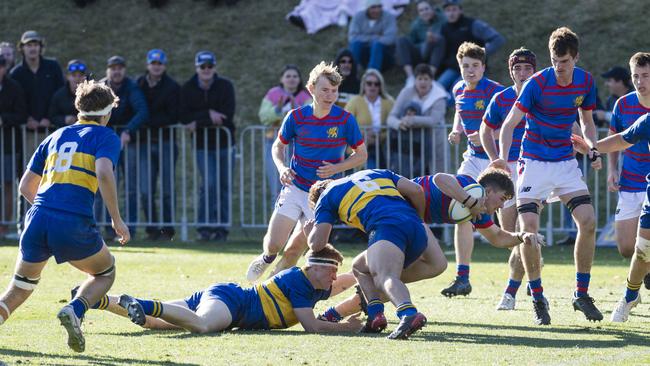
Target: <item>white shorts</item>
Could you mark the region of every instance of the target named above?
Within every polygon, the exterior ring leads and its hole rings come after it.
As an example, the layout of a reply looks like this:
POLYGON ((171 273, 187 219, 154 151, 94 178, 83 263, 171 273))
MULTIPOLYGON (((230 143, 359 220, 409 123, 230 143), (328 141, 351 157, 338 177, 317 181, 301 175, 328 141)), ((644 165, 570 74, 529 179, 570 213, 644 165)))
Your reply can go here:
POLYGON ((618 201, 615 213, 615 221, 620 221, 629 219, 638 218, 641 214, 641 212, 646 195, 645 190, 640 192, 619 192, 618 197, 618 201))
MULTIPOLYGON (((461 164, 457 174, 461 174, 468 175, 477 180, 481 173, 486 169, 487 169, 491 161, 487 159, 478 158, 474 156, 470 155, 467 152, 463 154, 464 159, 461 164)), ((517 191, 517 169, 516 162, 510 162, 508 163, 511 173, 511 179, 513 183, 515 194, 517 191)), ((506 208, 515 205, 516 201, 516 196, 505 202, 503 207, 506 208)))
POLYGON ((294 185, 284 186, 283 187, 276 201, 274 212, 274 214, 280 214, 289 218, 295 221, 300 221, 303 225, 306 220, 314 219, 314 211, 309 207, 308 196, 308 192, 302 190, 294 185))
POLYGON ((517 162, 509 162, 508 165, 509 168, 511 173, 511 180, 513 183, 515 195, 512 199, 509 200, 504 203, 504 208, 507 208, 515 205, 516 204, 517 192, 517 182, 518 178, 517 169, 517 162))
POLYGON ((518 163, 517 198, 522 199, 546 200, 548 202, 552 202, 559 201, 560 196, 583 190, 588 191, 588 187, 584 181, 576 159, 556 162, 552 162, 533 160, 525 158, 521 158, 518 163))

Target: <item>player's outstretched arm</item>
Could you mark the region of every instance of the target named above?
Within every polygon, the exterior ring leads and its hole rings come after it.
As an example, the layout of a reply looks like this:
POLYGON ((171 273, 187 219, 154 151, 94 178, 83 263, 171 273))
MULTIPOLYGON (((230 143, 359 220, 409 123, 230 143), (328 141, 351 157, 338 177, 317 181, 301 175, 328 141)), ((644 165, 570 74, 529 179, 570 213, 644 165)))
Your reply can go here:
POLYGON ((42 177, 28 169, 21 178, 19 186, 19 190, 22 196, 31 204, 33 204, 35 197, 37 193, 39 184, 42 177))
POLYGON ((495 225, 492 225, 486 228, 478 228, 478 230, 494 247, 503 248, 511 248, 523 243, 538 246, 545 245, 544 236, 540 234, 523 232, 516 232, 512 233, 504 230, 495 225))
POLYGON ((624 140, 621 133, 619 133, 607 137, 598 141, 596 147, 599 151, 603 153, 607 153, 621 151, 622 151, 634 145, 624 140))
POLYGON ((98 158, 95 163, 95 171, 97 176, 100 193, 112 219, 114 228, 120 237, 120 243, 123 245, 130 240, 130 233, 127 226, 123 221, 120 214, 118 203, 115 178, 113 174, 113 164, 111 160, 107 158, 98 158))
POLYGON ((402 177, 398 180, 397 184, 397 188, 400 193, 416 210, 419 216, 424 219, 425 212, 426 206, 426 202, 425 195, 423 189, 420 185, 402 177))
POLYGON ((298 320, 304 328, 306 332, 318 333, 333 332, 357 332, 362 328, 362 324, 361 320, 354 316, 350 317, 346 320, 338 323, 329 322, 316 319, 312 308, 295 308, 294 312, 298 320))

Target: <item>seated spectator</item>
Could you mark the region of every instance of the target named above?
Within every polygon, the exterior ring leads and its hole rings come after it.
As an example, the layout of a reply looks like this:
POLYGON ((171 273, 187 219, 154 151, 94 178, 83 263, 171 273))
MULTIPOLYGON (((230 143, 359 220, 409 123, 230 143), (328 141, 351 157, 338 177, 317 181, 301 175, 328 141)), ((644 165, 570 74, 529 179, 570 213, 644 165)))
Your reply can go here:
POLYGON ((72 59, 67 66, 66 81, 65 85, 58 90, 53 96, 50 105, 48 114, 51 121, 56 128, 74 124, 77 120, 77 116, 78 112, 75 106, 75 93, 77 86, 87 78, 87 68, 84 62, 77 59, 72 59))
POLYGON ((444 40, 444 50, 442 59, 439 70, 438 82, 449 92, 460 78, 460 71, 456 57, 458 49, 463 42, 469 41, 485 47, 487 57, 495 53, 505 42, 505 38, 484 21, 464 16, 461 0, 445 0, 443 4, 443 9, 448 22, 441 27, 441 34, 444 40))
POLYGON ((205 225, 198 228, 198 239, 203 241, 208 240, 226 241, 229 231, 224 227, 229 220, 229 204, 232 169, 232 164, 235 129, 234 121, 235 103, 235 90, 230 80, 216 74, 216 56, 210 51, 199 51, 195 57, 195 73, 181 88, 181 122, 185 124, 187 129, 195 134, 196 148, 196 163, 201 176, 201 188, 199 192, 198 222, 205 225), (225 131, 215 129, 222 126, 230 132, 230 138, 225 131), (207 226, 211 224, 220 224, 224 225, 219 227, 207 226))
POLYGON ((178 149, 171 126, 179 122, 180 85, 166 73, 167 58, 165 53, 159 49, 152 49, 147 54, 146 63, 146 73, 138 78, 136 83, 144 95, 149 109, 149 120, 145 123, 148 128, 140 133, 139 154, 139 185, 141 197, 141 205, 144 209, 145 217, 149 222, 162 222, 164 226, 152 225, 146 227, 147 240, 172 240, 175 234, 173 224, 174 200, 174 194, 175 164, 178 154, 178 149), (160 198, 156 199, 156 190, 161 186, 160 198), (161 180, 160 185, 156 182, 160 174, 161 180))
POLYGON ((406 86, 401 90, 389 115, 387 122, 392 131, 391 148, 391 159, 389 163, 390 169, 409 177, 444 171, 446 132, 444 120, 448 95, 441 85, 435 82, 433 71, 429 65, 419 63, 414 70, 415 78, 414 86, 406 86), (410 156, 414 157, 410 166, 410 156))
POLYGON ((338 52, 335 61, 335 63, 343 79, 343 80, 338 90, 339 94, 336 104, 343 108, 351 98, 353 96, 359 94, 359 79, 357 75, 357 64, 350 50, 348 49, 343 49, 338 52))
POLYGON ((14 47, 11 43, 4 41, 0 43, 0 55, 2 55, 5 59, 6 64, 5 66, 7 70, 8 71, 9 71, 14 67, 15 63, 15 52, 14 47))
POLYGON ((397 41, 397 48, 396 53, 398 64, 402 66, 407 77, 406 86, 412 86, 414 82, 413 67, 420 63, 426 63, 436 68, 438 67, 442 58, 444 49, 444 41, 441 37, 440 33, 442 25, 447 22, 441 9, 436 6, 435 10, 428 0, 418 0, 417 5, 418 17, 411 23, 410 30, 407 36, 400 37, 397 41))
POLYGON ((346 106, 345 109, 355 116, 358 124, 364 134, 364 140, 366 143, 368 153, 368 157, 366 165, 368 169, 374 169, 383 166, 384 157, 383 142, 385 135, 382 131, 382 127, 386 125, 387 118, 394 104, 394 100, 386 91, 383 77, 379 71, 374 69, 368 69, 363 75, 361 80, 360 95, 354 96, 346 106))
POLYGON ((353 17, 349 27, 348 36, 349 46, 353 54, 356 61, 365 68, 371 68, 379 70, 389 66, 392 62, 392 56, 397 34, 397 24, 395 16, 383 10, 381 0, 366 0, 366 9, 359 12, 353 17))
POLYGON ((630 72, 626 68, 619 66, 614 66, 600 76, 606 79, 605 84, 607 87, 610 95, 609 95, 603 108, 597 108, 594 113, 598 126, 609 126, 611 119, 614 105, 619 98, 633 91, 633 86, 631 81, 630 72))
POLYGON ((311 96, 305 87, 298 67, 294 65, 286 65, 282 70, 280 77, 280 84, 270 89, 262 100, 258 114, 261 123, 267 126, 268 128, 265 138, 265 143, 264 147, 266 164, 265 171, 271 196, 274 202, 280 191, 281 186, 277 169, 273 161, 271 149, 277 135, 279 126, 287 113, 292 110, 310 103, 312 99, 311 96))

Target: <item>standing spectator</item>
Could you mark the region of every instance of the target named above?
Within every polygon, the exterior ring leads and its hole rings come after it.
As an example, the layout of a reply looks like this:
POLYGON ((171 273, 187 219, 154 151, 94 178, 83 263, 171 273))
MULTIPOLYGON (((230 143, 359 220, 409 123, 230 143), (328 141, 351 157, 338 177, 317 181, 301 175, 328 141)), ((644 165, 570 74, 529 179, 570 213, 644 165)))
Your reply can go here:
POLYGON ((339 72, 344 79, 339 87, 339 95, 336 104, 343 108, 351 98, 359 93, 359 79, 357 75, 357 63, 351 51, 347 48, 339 51, 336 57, 335 62, 339 72))
MULTIPOLYGON (((136 161, 138 154, 135 141, 136 132, 149 118, 148 108, 144 96, 133 80, 126 76, 126 61, 123 57, 115 55, 107 59, 106 77, 100 81, 107 84, 119 98, 120 102, 112 111, 109 123, 118 129, 122 147, 127 153, 121 157, 127 194, 127 220, 131 236, 134 238, 136 232, 134 224, 138 221, 137 188, 137 178, 136 161)), ((115 237, 110 227, 107 228, 107 236, 111 239, 115 237)), ((100 207, 103 202, 98 196, 97 202, 100 207)), ((96 218, 100 217, 101 213, 96 211, 96 218)))
MULTIPOLYGON (((0 54, 0 134, 2 137, 1 143, 3 144, 2 157, 0 174, 3 194, 0 198, 2 201, 3 215, 0 215, 0 221, 13 221, 13 210, 14 200, 17 195, 16 186, 17 174, 20 170, 21 162, 17 159, 20 155, 20 150, 22 146, 22 141, 17 139, 16 129, 25 123, 27 116, 26 104, 23 91, 19 84, 7 76, 8 67, 6 59, 0 54)), ((0 225, 0 239, 6 234, 8 227, 4 225, 0 225)))
POLYGON ((8 71, 10 71, 15 65, 15 50, 13 45, 9 42, 3 41, 4 42, 0 42, 0 55, 2 55, 5 59, 6 64, 5 66, 8 71))
POLYGON ((413 69, 414 65, 421 63, 426 63, 436 68, 438 67, 442 58, 444 49, 444 42, 440 34, 442 25, 446 22, 445 16, 440 8, 435 8, 430 4, 428 0, 418 0, 417 7, 418 16, 411 24, 408 35, 398 38, 397 43, 397 52, 396 52, 398 64, 402 66, 407 77, 406 86, 412 86, 415 80, 413 69))
POLYGON ((382 67, 388 67, 392 62, 392 55, 397 35, 397 24, 395 16, 382 10, 382 0, 366 0, 366 10, 358 12, 352 19, 349 28, 348 36, 349 46, 357 62, 364 67, 382 70, 382 67))
POLYGON ((630 72, 626 68, 619 66, 614 66, 600 76, 606 79, 605 84, 607 86, 609 93, 604 109, 600 108, 597 108, 594 113, 597 120, 597 125, 609 125, 612 117, 614 105, 619 98, 633 91, 634 89, 631 80, 630 72))
POLYGON ((87 79, 87 68, 84 62, 77 59, 73 59, 67 64, 66 84, 58 90, 53 96, 50 105, 48 114, 53 126, 60 127, 73 124, 77 121, 77 116, 78 112, 74 104, 76 95, 75 94, 78 85, 87 79))
POLYGON ((485 47, 487 56, 488 57, 496 52, 505 42, 505 38, 484 21, 464 16, 461 0, 444 0, 443 9, 448 22, 441 27, 441 34, 444 39, 444 51, 440 69, 441 73, 437 81, 448 91, 460 80, 461 76, 456 56, 458 49, 463 42, 467 41, 472 42, 485 47))
POLYGON ((266 165, 265 166, 265 173, 267 177, 269 189, 274 202, 281 189, 278 171, 273 162, 271 149, 277 135, 278 129, 282 121, 288 112, 294 109, 311 103, 312 99, 308 91, 305 87, 298 67, 294 65, 286 65, 282 70, 280 77, 280 84, 270 89, 266 94, 262 101, 258 114, 261 123, 269 127, 267 131, 264 148, 266 165))
POLYGON ((394 101, 392 97, 387 93, 383 76, 378 70, 372 69, 367 69, 362 78, 360 90, 360 95, 354 96, 346 106, 345 109, 355 117, 359 126, 363 131, 368 153, 368 157, 366 165, 368 169, 374 169, 383 166, 382 162, 384 158, 383 142, 385 135, 382 131, 382 127, 386 125, 388 115, 393 107, 394 101))
POLYGON ((171 126, 179 122, 180 85, 166 73, 167 56, 161 49, 152 49, 147 54, 147 72, 137 79, 137 84, 144 94, 149 110, 149 119, 146 124, 148 129, 140 133, 139 164, 140 191, 146 219, 150 222, 161 221, 167 225, 162 227, 154 226, 147 226, 148 240, 171 240, 175 234, 174 228, 171 224, 174 210, 174 198, 173 181, 175 176, 174 169, 178 154, 178 150, 171 126), (156 181, 160 173, 162 188, 159 201, 155 199, 157 185, 156 181), (162 203, 159 212, 156 203, 162 203))
MULTIPOLYGON (((195 132, 196 144, 197 164, 203 180, 201 185, 198 218, 200 223, 224 223, 229 221, 229 207, 230 180, 232 172, 232 159, 235 127, 234 123, 235 101, 235 91, 231 81, 217 75, 215 68, 216 64, 216 56, 210 51, 199 51, 195 57, 195 63, 196 73, 183 86, 181 90, 181 120, 189 130, 195 132), (215 130, 214 127, 225 127, 229 132, 215 130)), ((228 230, 224 227, 212 228, 205 226, 198 228, 199 240, 227 240, 228 230)))
POLYGON ((444 171, 445 142, 446 132, 444 119, 448 95, 441 85, 435 82, 433 70, 426 64, 418 64, 414 70, 415 78, 414 86, 405 86, 400 92, 388 117, 387 124, 393 130, 392 135, 397 137, 391 143, 391 156, 390 169, 410 177, 426 175, 426 171, 421 171, 428 169, 430 174, 444 171), (413 165, 409 167, 410 161, 408 153, 413 154, 413 165), (402 150, 399 152, 398 138, 401 139, 402 150), (407 113, 407 109, 411 109, 411 113, 407 113), (421 155, 425 160, 421 162, 421 155), (422 131, 423 128, 431 129, 422 131))

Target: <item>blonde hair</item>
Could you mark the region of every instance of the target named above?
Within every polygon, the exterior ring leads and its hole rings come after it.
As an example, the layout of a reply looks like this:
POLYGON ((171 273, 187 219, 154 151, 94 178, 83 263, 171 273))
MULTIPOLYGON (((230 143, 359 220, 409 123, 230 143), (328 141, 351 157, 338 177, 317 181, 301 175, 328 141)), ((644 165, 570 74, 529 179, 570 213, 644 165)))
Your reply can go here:
POLYGON ((359 95, 365 95, 365 86, 366 80, 368 76, 375 76, 378 80, 380 84, 379 86, 380 90, 379 89, 379 94, 383 99, 387 99, 391 100, 393 99, 391 95, 386 92, 385 87, 385 82, 383 77, 380 71, 376 69, 369 68, 363 73, 361 80, 360 91, 359 95))
POLYGON ((309 75, 307 86, 315 86, 318 80, 321 76, 326 78, 330 82, 332 86, 336 86, 340 85, 342 81, 342 77, 338 71, 338 68, 332 63, 326 63, 322 61, 312 69, 309 75))

